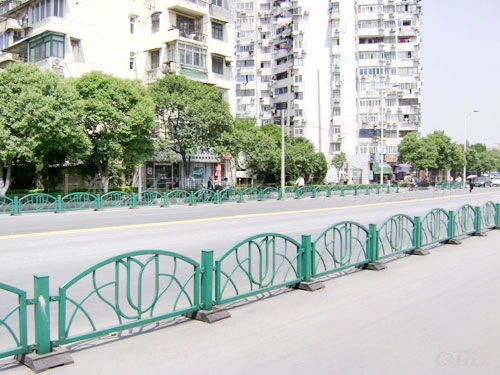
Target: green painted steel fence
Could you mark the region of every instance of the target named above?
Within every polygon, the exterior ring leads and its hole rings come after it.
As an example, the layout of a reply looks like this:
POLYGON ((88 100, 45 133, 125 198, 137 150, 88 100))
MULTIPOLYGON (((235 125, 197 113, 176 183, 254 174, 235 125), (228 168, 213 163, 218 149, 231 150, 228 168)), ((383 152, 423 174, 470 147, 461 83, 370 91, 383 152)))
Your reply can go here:
POLYGON ((495 217, 496 219, 497 211, 497 207, 494 202, 488 201, 482 206, 481 211, 482 227, 486 229, 492 228, 496 226, 495 217))
POLYGON ((113 207, 126 207, 130 205, 131 194, 125 192, 117 191, 114 191, 103 194, 100 198, 101 204, 100 208, 113 207))
MULTIPOLYGON (((213 251, 203 250, 201 264, 180 254, 161 250, 145 250, 126 253, 105 260, 85 270, 61 286, 57 296, 49 296, 48 275, 39 274, 34 276, 34 299, 26 299, 26 292, 1 282, 2 303, 0 307, 0 358, 31 351, 41 354, 50 352, 52 346, 66 344, 200 310, 210 310, 214 303, 218 305, 298 283, 351 267, 359 266, 437 243, 500 226, 500 204, 488 202, 479 207, 464 205, 451 212, 438 208, 431 210, 422 217, 412 218, 403 214, 391 216, 380 225, 370 224, 368 228, 356 222, 345 221, 334 224, 325 229, 312 240, 310 235, 302 235, 301 242, 279 233, 264 233, 247 238, 228 249, 214 262, 213 251), (28 345, 27 305, 34 305, 35 344, 28 345), (50 302, 58 303, 57 320, 58 336, 55 341, 50 338, 50 302)), ((57 209, 71 203, 75 209, 101 203, 99 194, 93 199, 83 193, 66 200, 58 196, 55 200, 42 197, 25 199, 22 203, 43 211, 55 202, 57 209)), ((145 192, 139 196, 121 194, 105 196, 104 202, 127 201, 129 206, 158 203, 169 203, 168 194, 152 194, 145 192)), ((178 198, 196 202, 196 194, 177 190, 178 198)), ((241 199, 241 192, 227 189, 227 197, 241 199)), ((224 192, 214 191, 211 198, 221 202, 224 192)), ((265 198, 264 190, 248 192, 260 199, 265 198)))
POLYGON ((268 187, 262 190, 261 198, 264 200, 265 199, 269 200, 270 199, 280 199, 281 196, 280 189, 273 187, 268 187))
POLYGON ((415 224, 415 220, 404 214, 398 214, 392 216, 385 221, 377 228, 378 236, 376 243, 376 249, 377 259, 381 259, 402 253, 411 251, 415 249, 414 236, 416 226, 415 224))
POLYGON ((9 214, 11 214, 13 210, 14 204, 14 200, 10 198, 2 196, 0 196, 0 214, 4 213, 9 214))
POLYGON ((19 213, 31 211, 32 212, 53 212, 58 210, 57 198, 48 194, 39 193, 35 194, 30 194, 19 198, 19 213))
POLYGON ((440 208, 435 208, 437 209, 433 209, 422 217, 421 223, 422 231, 422 246, 428 246, 434 244, 443 242, 449 239, 448 229, 449 223, 449 213, 444 210, 440 208))
POLYGON ((126 329, 194 311, 199 310, 200 265, 192 259, 172 252, 157 250, 144 250, 118 255, 91 267, 74 277, 59 288, 58 331, 58 339, 55 343, 60 345, 97 336, 116 331, 126 329), (76 322, 87 323, 87 329, 72 328, 76 322), (71 288, 78 284, 79 288, 71 288), (106 307, 107 312, 101 308, 106 307))
POLYGON ((455 235, 457 237, 474 233, 476 230, 475 223, 476 211, 473 206, 467 204, 458 208, 455 212, 455 235))
POLYGON ((137 204, 140 206, 166 206, 165 195, 166 194, 155 191, 150 190, 146 190, 137 195, 138 199, 137 204))
POLYGON ((334 272, 340 271, 349 267, 362 265, 370 262, 369 246, 370 242, 369 230, 361 224, 354 222, 347 221, 338 223, 326 229, 317 236, 312 242, 312 277, 319 277, 334 272))
POLYGON ((232 247, 216 260, 215 291, 215 303, 219 304, 233 301, 264 292, 301 282, 302 276, 301 244, 288 236, 275 233, 264 233, 245 239, 232 247))
POLYGON ((29 351, 27 335, 27 305, 26 292, 17 288, 6 284, 0 283, 0 294, 2 301, 0 313, 0 336, 2 339, 0 342, 0 358, 11 356, 17 354, 27 353, 29 351), (10 341, 9 345, 3 341, 10 341), (9 346, 4 347, 5 344, 9 346))
POLYGON ((168 205, 190 204, 192 203, 191 193, 187 191, 178 189, 176 190, 170 191, 167 195, 167 199, 168 205))
POLYGON ((61 211, 79 210, 90 209, 94 209, 98 208, 97 203, 97 197, 89 193, 81 192, 71 193, 62 197, 61 199, 62 203, 62 207, 61 211))

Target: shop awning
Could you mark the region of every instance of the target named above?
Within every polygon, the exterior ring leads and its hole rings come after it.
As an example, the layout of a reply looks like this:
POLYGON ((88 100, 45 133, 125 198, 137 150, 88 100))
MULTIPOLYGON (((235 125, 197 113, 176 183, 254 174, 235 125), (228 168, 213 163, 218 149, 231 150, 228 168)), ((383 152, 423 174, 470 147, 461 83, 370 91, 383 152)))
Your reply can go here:
MULTIPOLYGON (((385 163, 383 165, 383 173, 386 174, 391 174, 393 173, 392 168, 391 166, 385 163)), ((374 174, 380 174, 381 170, 380 166, 380 162, 379 164, 375 164, 372 166, 372 170, 374 174)))
POLYGON ((405 172, 403 173, 408 173, 412 171, 412 165, 410 164, 398 164, 397 168, 396 169, 396 173, 405 172))

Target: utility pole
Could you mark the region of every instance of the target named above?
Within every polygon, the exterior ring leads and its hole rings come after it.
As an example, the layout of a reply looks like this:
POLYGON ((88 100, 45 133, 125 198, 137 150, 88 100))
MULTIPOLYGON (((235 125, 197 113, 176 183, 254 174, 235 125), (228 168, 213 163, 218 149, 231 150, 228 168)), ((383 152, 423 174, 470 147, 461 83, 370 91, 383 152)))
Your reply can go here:
POLYGON ((284 117, 284 112, 285 111, 281 110, 281 188, 283 193, 284 193, 285 187, 285 146, 284 117))

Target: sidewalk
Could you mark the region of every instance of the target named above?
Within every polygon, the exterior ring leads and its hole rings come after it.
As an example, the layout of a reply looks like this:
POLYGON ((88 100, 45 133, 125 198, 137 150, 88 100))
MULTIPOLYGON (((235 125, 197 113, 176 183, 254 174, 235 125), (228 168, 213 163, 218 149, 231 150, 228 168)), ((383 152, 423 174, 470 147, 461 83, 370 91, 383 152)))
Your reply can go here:
MULTIPOLYGON (((500 374, 500 314, 500 279, 498 268, 500 261, 500 231, 490 231, 486 237, 469 237, 459 245, 445 245, 431 249, 430 256, 407 256, 387 263, 388 269, 378 272, 366 270, 324 280, 325 288, 316 292, 285 290, 230 309, 231 318, 210 324, 179 318, 159 323, 162 328, 126 337, 106 337, 69 346, 75 363, 43 372, 50 375, 81 374, 368 374, 475 374, 500 374)), ((33 374, 27 367, 0 360, 0 374, 33 374)))

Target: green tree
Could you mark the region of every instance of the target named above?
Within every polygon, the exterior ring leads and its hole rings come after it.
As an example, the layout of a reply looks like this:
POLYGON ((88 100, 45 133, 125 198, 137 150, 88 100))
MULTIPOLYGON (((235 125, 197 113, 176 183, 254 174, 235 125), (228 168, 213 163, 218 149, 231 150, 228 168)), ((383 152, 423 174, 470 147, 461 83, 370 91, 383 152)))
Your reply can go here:
POLYGON ((137 81, 125 80, 100 72, 90 72, 75 80, 74 84, 82 103, 81 122, 92 144, 92 152, 87 161, 87 170, 96 172, 95 177, 101 180, 104 192, 108 191, 112 168, 114 163, 124 166, 139 166, 153 153, 154 149, 153 131, 155 126, 154 119, 154 108, 153 103, 146 89, 137 81))
POLYGON ((340 152, 340 153, 335 155, 332 160, 332 165, 336 168, 339 181, 340 181, 340 176, 341 174, 344 170, 347 162, 347 158, 345 153, 344 152, 340 152))
POLYGON ((456 143, 451 142, 451 138, 445 135, 444 131, 436 131, 424 138, 427 145, 430 145, 437 150, 436 164, 437 168, 445 170, 452 169, 460 170, 463 166, 465 161, 463 152, 456 143))
POLYGON ((496 169, 496 165, 494 156, 489 152, 484 144, 472 144, 467 149, 467 168, 468 174, 475 174, 480 175, 486 172, 494 171, 496 169))
POLYGON ((220 143, 223 132, 231 127, 232 119, 227 102, 223 98, 222 92, 216 88, 195 81, 189 80, 182 76, 167 75, 151 85, 151 94, 155 104, 158 126, 158 137, 167 140, 164 144, 177 154, 181 156, 186 177, 190 175, 191 157, 199 153, 214 150, 220 143))
POLYGON ((420 138, 414 133, 410 133, 405 136, 399 146, 399 152, 398 161, 401 163, 412 163, 415 169, 438 168, 437 164, 438 152, 436 144, 424 138, 420 138))
POLYGON ((19 160, 37 165, 37 173, 48 175, 49 165, 60 164, 66 161, 75 162, 86 156, 89 151, 90 144, 78 123, 79 103, 76 92, 57 75, 41 71, 31 64, 18 63, 9 65, 6 70, 0 73, 0 140, 0 158, 6 167, 6 174, 0 167, 0 195, 5 194, 10 185, 11 168, 14 161, 19 160))

